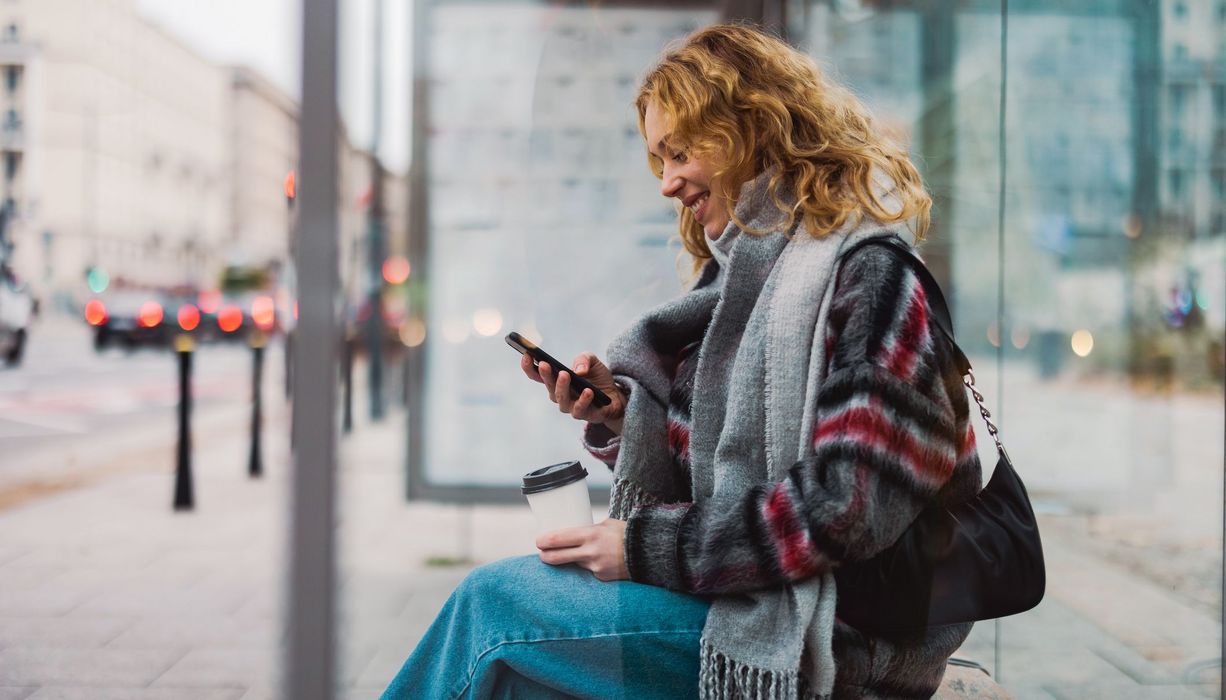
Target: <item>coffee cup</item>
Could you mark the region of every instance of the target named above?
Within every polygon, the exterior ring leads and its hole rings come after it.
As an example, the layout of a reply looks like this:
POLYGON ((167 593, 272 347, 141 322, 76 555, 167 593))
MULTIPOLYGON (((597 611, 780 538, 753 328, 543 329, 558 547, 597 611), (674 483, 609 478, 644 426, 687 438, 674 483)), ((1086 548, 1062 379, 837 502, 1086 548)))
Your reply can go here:
POLYGON ((593 516, 589 493, 586 482, 587 470, 577 461, 570 461, 544 467, 524 475, 522 490, 537 521, 539 533, 562 528, 593 525, 593 516))

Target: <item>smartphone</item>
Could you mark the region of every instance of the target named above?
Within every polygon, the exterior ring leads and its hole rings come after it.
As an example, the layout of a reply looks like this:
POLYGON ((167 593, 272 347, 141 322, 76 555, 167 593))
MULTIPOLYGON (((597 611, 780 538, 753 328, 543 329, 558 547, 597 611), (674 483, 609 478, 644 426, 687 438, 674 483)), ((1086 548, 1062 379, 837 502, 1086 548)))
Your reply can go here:
POLYGON ((603 392, 597 388, 584 378, 576 374, 568 367, 541 349, 534 343, 513 330, 505 338, 507 344, 521 353, 527 355, 534 360, 534 364, 545 362, 550 365, 555 374, 566 372, 570 374, 572 394, 577 400, 583 389, 591 389, 593 393, 593 403, 600 408, 611 404, 611 399, 603 392))

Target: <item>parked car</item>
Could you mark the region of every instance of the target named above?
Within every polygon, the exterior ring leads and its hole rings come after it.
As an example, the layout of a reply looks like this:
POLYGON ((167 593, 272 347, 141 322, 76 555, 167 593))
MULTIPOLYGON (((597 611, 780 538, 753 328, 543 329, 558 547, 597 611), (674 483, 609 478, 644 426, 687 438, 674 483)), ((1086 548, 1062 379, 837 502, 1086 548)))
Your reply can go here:
POLYGON ((37 311, 37 304, 28 288, 12 271, 6 264, 0 267, 0 356, 7 365, 14 366, 20 364, 23 356, 30 324, 37 311))
POLYGON ((85 319, 94 329, 94 347, 98 352, 114 345, 132 350, 139 346, 164 346, 168 344, 177 325, 177 307, 166 294, 158 291, 122 289, 91 298, 84 308, 85 319))
POLYGON ((215 324, 221 339, 237 341, 247 339, 251 333, 260 330, 266 335, 274 335, 282 332, 283 326, 282 319, 272 295, 262 291, 251 291, 241 293, 224 295, 215 312, 215 324))

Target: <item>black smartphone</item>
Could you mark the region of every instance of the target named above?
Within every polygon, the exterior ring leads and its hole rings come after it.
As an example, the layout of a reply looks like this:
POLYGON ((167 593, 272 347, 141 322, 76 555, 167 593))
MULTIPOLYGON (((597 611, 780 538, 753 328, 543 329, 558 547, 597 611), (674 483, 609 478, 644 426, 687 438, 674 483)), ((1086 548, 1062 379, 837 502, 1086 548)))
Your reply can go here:
POLYGON ((575 372, 541 349, 534 343, 512 330, 505 338, 507 344, 521 353, 527 355, 533 359, 535 364, 542 362, 549 364, 556 375, 561 372, 570 373, 572 394, 577 400, 583 389, 591 389, 593 393, 593 403, 600 408, 611 404, 611 399, 603 392, 597 388, 584 378, 575 374, 575 372))

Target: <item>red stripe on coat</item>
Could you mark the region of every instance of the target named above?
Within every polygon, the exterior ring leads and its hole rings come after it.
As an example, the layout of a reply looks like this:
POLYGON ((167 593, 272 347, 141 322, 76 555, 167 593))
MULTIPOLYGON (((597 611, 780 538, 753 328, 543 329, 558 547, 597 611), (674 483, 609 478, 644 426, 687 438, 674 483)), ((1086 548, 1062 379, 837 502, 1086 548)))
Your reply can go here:
POLYGON ((887 349, 885 365, 892 374, 905 381, 911 380, 914 374, 919 352, 927 340, 928 324, 926 298, 923 287, 916 283, 911 294, 907 300, 907 306, 903 323, 894 335, 892 343, 887 349))
POLYGON ((798 516, 793 504, 787 493, 787 482, 782 482, 774 485, 768 493, 763 509, 763 514, 777 552, 780 569, 788 579, 795 580, 804 578, 815 572, 818 566, 818 558, 806 525, 798 516))
POLYGON ((667 434, 668 442, 674 454, 680 459, 689 461, 689 447, 690 431, 687 425, 674 420, 670 419, 667 422, 667 434))
POLYGON ((954 457, 945 451, 934 449, 919 441, 904 427, 892 422, 883 412, 874 399, 869 406, 860 406, 849 408, 825 419, 817 427, 814 443, 816 451, 826 442, 837 440, 851 440, 873 449, 886 452, 904 462, 912 473, 925 481, 936 480, 943 484, 952 474, 955 463, 954 457))

